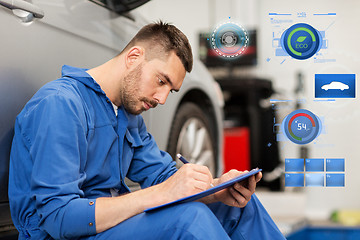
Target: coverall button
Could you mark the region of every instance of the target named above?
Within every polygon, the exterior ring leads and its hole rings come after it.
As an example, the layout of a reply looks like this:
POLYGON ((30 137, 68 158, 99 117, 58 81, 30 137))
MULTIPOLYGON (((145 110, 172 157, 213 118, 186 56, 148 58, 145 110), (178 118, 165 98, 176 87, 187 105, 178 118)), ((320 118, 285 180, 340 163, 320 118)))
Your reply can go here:
POLYGON ((94 201, 90 201, 89 204, 91 207, 94 203, 94 201))
POLYGON ((93 225, 92 221, 91 223, 90 221, 89 226, 92 227, 93 225))

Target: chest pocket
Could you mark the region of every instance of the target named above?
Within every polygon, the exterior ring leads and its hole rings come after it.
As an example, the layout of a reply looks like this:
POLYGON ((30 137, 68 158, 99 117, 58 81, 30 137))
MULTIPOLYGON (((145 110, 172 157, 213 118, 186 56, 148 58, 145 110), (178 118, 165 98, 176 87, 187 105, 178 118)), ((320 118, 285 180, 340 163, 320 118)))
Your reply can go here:
POLYGON ((140 148, 144 145, 139 133, 138 128, 131 128, 126 130, 124 143, 123 148, 122 169, 123 176, 126 176, 127 173, 131 163, 132 158, 133 159, 135 151, 139 148, 140 148))

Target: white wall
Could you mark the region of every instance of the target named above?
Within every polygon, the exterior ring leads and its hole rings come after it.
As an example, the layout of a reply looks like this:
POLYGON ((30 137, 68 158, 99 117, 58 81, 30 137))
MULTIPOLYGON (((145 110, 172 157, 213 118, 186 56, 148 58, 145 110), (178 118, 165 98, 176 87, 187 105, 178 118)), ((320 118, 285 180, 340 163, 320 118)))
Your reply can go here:
MULTIPOLYGON (((282 91, 287 98, 294 99, 293 92, 296 76, 299 71, 303 73, 305 82, 305 88, 304 97, 308 100, 304 106, 325 119, 326 134, 320 136, 318 144, 309 144, 311 157, 345 157, 345 188, 305 188, 306 202, 306 214, 313 218, 327 217, 333 209, 346 208, 360 208, 360 162, 360 128, 359 124, 360 114, 359 98, 353 99, 342 99, 332 102, 314 103, 314 73, 355 73, 359 78, 360 62, 360 29, 357 25, 360 21, 360 1, 352 0, 305 0, 301 1, 287 0, 208 0, 191 1, 187 0, 153 0, 143 6, 139 10, 145 17, 151 21, 162 19, 173 23, 181 29, 189 38, 194 50, 194 56, 198 56, 198 32, 202 30, 210 31, 218 24, 227 20, 229 16, 245 27, 258 29, 258 52, 259 62, 257 68, 250 68, 240 71, 240 74, 249 74, 272 79, 276 89, 282 91), (303 61, 293 60, 289 58, 281 65, 279 59, 274 58, 271 38, 272 34, 272 26, 269 19, 268 12, 333 12, 337 14, 334 25, 326 32, 329 43, 328 57, 337 59, 335 63, 314 63, 311 59, 303 61), (267 57, 271 57, 271 62, 266 61, 267 57)), ((281 157, 298 157, 298 146, 287 143, 282 145, 281 157)), ((315 27, 320 23, 313 20, 310 24, 315 27)))
POLYGON ((228 20, 230 18, 242 23, 245 27, 253 27, 256 23, 256 15, 252 14, 256 9, 257 1, 235 0, 157 0, 153 0, 137 9, 142 15, 150 21, 156 21, 160 19, 174 24, 186 34, 193 48, 193 52, 194 56, 198 56, 198 34, 202 31, 212 31, 215 26, 228 20))

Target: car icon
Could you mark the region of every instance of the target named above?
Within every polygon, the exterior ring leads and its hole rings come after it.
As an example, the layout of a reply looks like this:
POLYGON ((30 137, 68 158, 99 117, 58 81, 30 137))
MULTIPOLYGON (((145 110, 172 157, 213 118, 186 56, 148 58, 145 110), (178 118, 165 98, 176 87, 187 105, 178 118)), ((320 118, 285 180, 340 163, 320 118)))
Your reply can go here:
POLYGON ((333 81, 329 84, 324 85, 320 88, 323 89, 326 91, 330 89, 339 90, 344 91, 345 89, 349 89, 349 86, 341 82, 335 81, 333 81))

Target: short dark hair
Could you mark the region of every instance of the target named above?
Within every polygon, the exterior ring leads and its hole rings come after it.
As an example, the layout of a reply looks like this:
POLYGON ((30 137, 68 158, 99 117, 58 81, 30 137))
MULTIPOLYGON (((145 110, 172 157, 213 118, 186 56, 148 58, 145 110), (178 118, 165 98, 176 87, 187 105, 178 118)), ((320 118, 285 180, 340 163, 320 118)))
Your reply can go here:
POLYGON ((166 56, 172 51, 178 56, 187 72, 191 72, 193 64, 193 57, 191 47, 189 42, 187 38, 178 28, 171 24, 165 23, 160 20, 155 23, 149 24, 140 29, 139 31, 127 45, 122 52, 123 52, 140 43, 145 44, 145 48, 148 54, 145 54, 146 60, 151 60, 152 58, 156 58, 160 57, 158 53, 163 54, 166 56), (160 47, 160 49, 156 47, 160 47))

